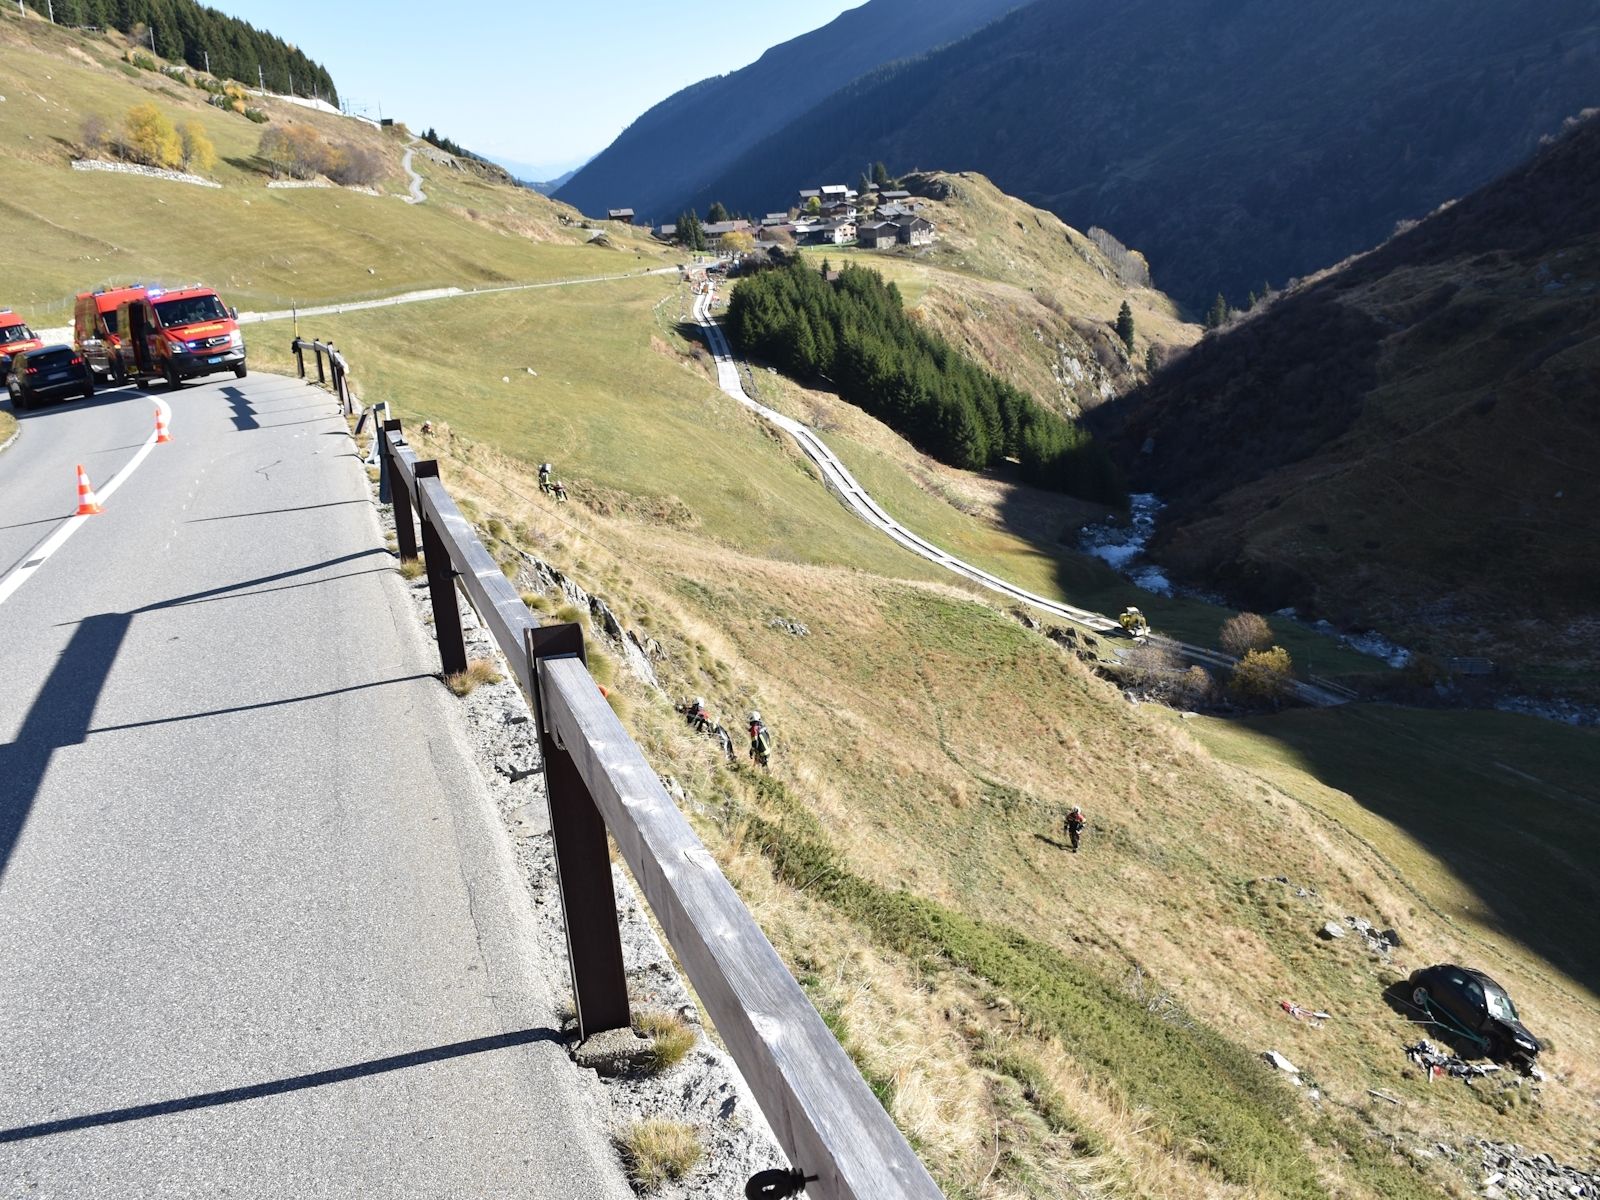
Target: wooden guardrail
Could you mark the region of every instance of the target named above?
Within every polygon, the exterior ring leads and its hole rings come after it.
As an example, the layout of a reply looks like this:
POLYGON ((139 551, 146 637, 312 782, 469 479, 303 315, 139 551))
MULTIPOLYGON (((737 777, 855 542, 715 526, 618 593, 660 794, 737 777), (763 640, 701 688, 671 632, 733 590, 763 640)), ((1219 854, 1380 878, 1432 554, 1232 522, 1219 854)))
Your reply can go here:
MULTIPOLYGON (((444 487, 436 460, 421 460, 405 442, 399 420, 384 419, 377 426, 379 465, 394 505, 398 552, 403 560, 424 558, 443 673, 468 667, 457 596, 459 586, 504 655, 535 714, 539 733, 580 1038, 632 1024, 606 837, 609 830, 696 992, 788 1157, 791 1170, 762 1172, 749 1182, 746 1196, 774 1198, 804 1193, 822 1200, 942 1200, 942 1193, 823 1021, 613 712, 586 667, 581 625, 540 626, 444 487)), ((295 350, 316 349, 320 377, 323 350, 343 379, 344 362, 331 348, 296 340, 295 350)))
POLYGON ((318 384, 327 384, 331 381, 333 389, 339 399, 342 411, 346 414, 352 413, 355 403, 349 384, 347 363, 331 342, 326 344, 316 340, 308 341, 296 336, 291 343, 291 349, 295 356, 298 376, 303 379, 307 378, 305 351, 314 352, 318 384), (324 356, 328 361, 325 369, 324 356))

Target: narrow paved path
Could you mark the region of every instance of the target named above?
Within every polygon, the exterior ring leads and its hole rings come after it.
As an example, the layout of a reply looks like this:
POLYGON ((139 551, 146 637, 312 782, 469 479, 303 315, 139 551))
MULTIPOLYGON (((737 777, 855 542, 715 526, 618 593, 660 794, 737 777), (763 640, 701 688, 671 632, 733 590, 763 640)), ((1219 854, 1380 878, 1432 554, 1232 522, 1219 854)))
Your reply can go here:
MULTIPOLYGON (((697 297, 693 310, 696 321, 706 330, 716 365, 720 390, 794 437, 803 451, 820 469, 827 483, 858 516, 910 551, 996 593, 1027 604, 1097 633, 1114 635, 1121 627, 1110 617, 1032 593, 948 553, 895 521, 868 493, 814 431, 802 423, 756 401, 745 392, 724 331, 709 313, 715 294, 709 290, 697 297)), ((1191 660, 1225 669, 1237 662, 1232 657, 1211 649, 1174 641, 1170 644, 1191 660)), ((1298 697, 1322 708, 1347 702, 1345 698, 1309 684, 1296 683, 1298 697)))
POLYGON ((423 190, 421 175, 415 171, 413 164, 416 146, 420 143, 414 138, 403 153, 402 166, 408 177, 409 194, 404 198, 406 202, 414 205, 425 202, 427 198, 423 190))
POLYGON ((438 664, 384 547, 359 464, 327 394, 276 376, 142 393, 128 388, 22 415, 22 438, 0 458, 0 578, 31 559, 74 509, 74 465, 104 482, 138 453, 153 426, 153 394, 171 399, 173 443, 156 447, 104 505, 0 606, 0 1141, 0 1196, 495 1197, 612 1200, 629 1195, 579 1075, 552 1032, 564 961, 531 935, 526 897, 467 745, 457 703, 433 676, 438 664))

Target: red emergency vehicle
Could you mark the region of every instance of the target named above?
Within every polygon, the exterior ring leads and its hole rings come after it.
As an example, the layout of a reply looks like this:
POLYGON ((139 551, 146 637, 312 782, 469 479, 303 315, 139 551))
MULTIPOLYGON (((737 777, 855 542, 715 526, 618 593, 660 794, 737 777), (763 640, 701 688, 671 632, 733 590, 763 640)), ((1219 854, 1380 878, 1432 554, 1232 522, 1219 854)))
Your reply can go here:
POLYGON ((0 308, 0 383, 5 383, 11 368, 11 356, 30 350, 42 348, 43 343, 26 324, 21 317, 8 308, 0 308))
POLYGON ((123 303, 145 297, 146 289, 141 283, 125 287, 105 289, 78 294, 74 312, 74 345, 96 375, 120 384, 125 380, 118 351, 122 341, 118 325, 118 309, 123 303))
POLYGON ((245 341, 236 321, 237 312, 225 305, 214 289, 197 286, 172 290, 145 288, 144 295, 123 301, 117 308, 116 319, 121 341, 117 356, 124 376, 137 380, 162 377, 175 389, 183 380, 229 370, 242 379, 247 374, 245 341))

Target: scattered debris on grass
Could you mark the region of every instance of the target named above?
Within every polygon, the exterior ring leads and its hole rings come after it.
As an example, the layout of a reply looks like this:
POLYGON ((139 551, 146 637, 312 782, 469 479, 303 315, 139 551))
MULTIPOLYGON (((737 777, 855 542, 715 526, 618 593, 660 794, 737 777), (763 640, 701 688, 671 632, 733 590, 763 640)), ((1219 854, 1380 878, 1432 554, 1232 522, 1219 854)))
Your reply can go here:
POLYGON ((1307 1021, 1314 1027, 1320 1027, 1323 1022, 1332 1019, 1332 1014, 1307 1008, 1291 1001, 1284 1000, 1280 1002, 1280 1007, 1291 1016, 1299 1020, 1307 1021))
POLYGON ((1461 1078, 1470 1086, 1472 1079, 1501 1071, 1501 1066, 1491 1063, 1470 1063, 1433 1045, 1425 1038, 1404 1048, 1408 1058, 1426 1070, 1428 1080, 1448 1075, 1461 1078))
POLYGON ((1263 1051, 1261 1057, 1269 1064, 1279 1070, 1293 1076, 1298 1076, 1301 1070, 1297 1067, 1278 1051, 1274 1050, 1263 1051))
POLYGON ((1352 930, 1368 951, 1385 957, 1402 945, 1400 937, 1394 929, 1378 929, 1370 920, 1347 915, 1342 922, 1333 920, 1325 922, 1318 932, 1318 937, 1328 941, 1343 939, 1352 930))

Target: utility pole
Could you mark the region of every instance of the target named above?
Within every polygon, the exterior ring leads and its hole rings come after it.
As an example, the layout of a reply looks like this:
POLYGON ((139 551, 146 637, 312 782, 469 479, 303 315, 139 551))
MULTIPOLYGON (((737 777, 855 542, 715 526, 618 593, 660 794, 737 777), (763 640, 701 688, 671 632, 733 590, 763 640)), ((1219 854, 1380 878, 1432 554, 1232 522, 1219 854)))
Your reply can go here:
POLYGON ((261 65, 258 62, 258 79, 259 89, 262 94, 265 94, 264 75, 261 65))
POLYGON ((47 4, 48 16, 51 23, 54 24, 55 20, 53 10, 53 0, 47 0, 47 4))
POLYGON ((205 49, 204 53, 205 65, 206 74, 211 74, 211 70, 209 62, 209 51, 205 49))
POLYGON ((152 54, 157 54, 154 28, 152 23, 149 29, 149 37, 152 54))

